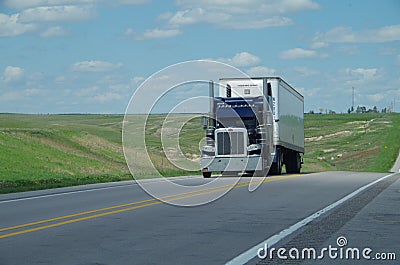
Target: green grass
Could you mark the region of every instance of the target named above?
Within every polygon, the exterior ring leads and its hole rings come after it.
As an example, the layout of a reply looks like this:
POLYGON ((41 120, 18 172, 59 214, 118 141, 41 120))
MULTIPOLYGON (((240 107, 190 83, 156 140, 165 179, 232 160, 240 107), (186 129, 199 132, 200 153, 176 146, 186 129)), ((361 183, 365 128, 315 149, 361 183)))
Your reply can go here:
POLYGON ((318 115, 305 115, 305 122, 306 152, 304 158, 304 171, 309 172, 328 170, 369 171, 376 172, 388 172, 392 166, 396 159, 400 149, 400 114, 385 114, 369 113, 367 114, 318 115))
MULTIPOLYGON (((189 115, 172 115, 168 117, 167 122, 165 122, 165 115, 152 115, 148 117, 146 125, 146 146, 152 161, 156 168, 162 175, 167 177, 170 176, 194 174, 200 174, 199 166, 200 160, 200 151, 198 143, 204 137, 205 131, 201 129, 201 122, 200 118, 191 119, 189 115), (168 150, 171 146, 167 140, 163 147, 161 139, 161 133, 166 134, 165 139, 175 139, 177 134, 179 137, 179 147, 172 146, 175 150, 180 148, 185 158, 186 159, 176 160, 176 162, 182 161, 188 159, 198 164, 196 170, 186 171, 188 170, 183 170, 169 162, 164 149, 168 150), (183 125, 182 129, 178 128, 177 125, 183 125)), ((170 157, 174 158, 174 153, 172 152, 170 157)))
POLYGON ((0 119, 0 187, 2 193, 7 192, 47 188, 89 183, 130 179, 121 148, 121 115, 31 115, 1 114, 0 119))
MULTIPOLYGON (((123 115, 40 115, 0 114, 0 193, 59 187, 100 182, 127 180, 132 178, 126 165, 122 149, 121 138, 123 115)), ((306 153, 304 157, 304 172, 314 172, 332 170, 387 172, 393 164, 400 148, 400 114, 344 114, 342 115, 305 115, 306 153)), ((170 163, 164 154, 161 141, 161 128, 165 119, 165 115, 150 115, 146 125, 146 146, 153 163, 163 176, 172 176, 200 173, 197 169, 190 172, 184 171, 170 163)), ((201 118, 191 119, 184 115, 172 119, 166 126, 166 132, 173 132, 174 120, 187 119, 179 133, 179 144, 183 155, 195 165, 199 164, 199 141, 204 138, 205 131, 201 129, 201 118)), ((158 176, 143 163, 144 155, 138 152, 134 165, 138 172, 134 178, 150 178, 158 176)))

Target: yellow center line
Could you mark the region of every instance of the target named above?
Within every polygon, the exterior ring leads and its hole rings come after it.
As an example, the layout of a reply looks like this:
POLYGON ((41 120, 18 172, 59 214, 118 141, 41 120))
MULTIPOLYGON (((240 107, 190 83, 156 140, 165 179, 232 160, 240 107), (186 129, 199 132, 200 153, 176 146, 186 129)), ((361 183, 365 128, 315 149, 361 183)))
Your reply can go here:
POLYGON ((19 231, 14 232, 6 234, 0 235, 0 239, 17 235, 22 234, 28 233, 45 229, 64 225, 82 221, 92 219, 109 215, 123 212, 127 211, 141 208, 162 203, 163 202, 157 201, 152 203, 137 206, 133 207, 116 210, 109 212, 102 213, 94 215, 83 217, 78 218, 65 221, 47 225, 43 226, 36 227, 19 231))
MULTIPOLYGON (((98 214, 81 217, 56 223, 22 230, 1 235, 0 234, 0 239, 41 230, 87 220, 110 215, 138 209, 164 203, 161 201, 169 202, 213 193, 230 189, 231 188, 239 188, 246 187, 250 183, 246 181, 242 181, 234 185, 229 184, 227 185, 194 191, 162 197, 162 201, 155 199, 149 199, 130 203, 113 206, 79 213, 58 217, 25 224, 0 229, 1 232, 27 227, 60 220, 96 213, 98 214), (114 210, 108 212, 98 213, 107 210, 114 210), (135 205, 137 206, 125 208, 122 207, 124 207, 135 205), (141 203, 142 205, 136 205, 141 203), (117 209, 122 208, 124 209, 117 209)), ((303 175, 290 175, 288 176, 268 177, 262 182, 270 182, 298 177, 303 175)))
POLYGON ((2 232, 21 228, 45 223, 50 222, 61 220, 84 215, 98 212, 110 210, 124 207, 142 203, 147 202, 153 201, 156 199, 148 199, 150 200, 146 200, 135 202, 124 204, 109 207, 93 210, 78 213, 74 214, 67 215, 39 221, 13 226, 0 229, 0 232, 2 232))
MULTIPOLYGON (((63 216, 33 222, 14 226, 4 228, 0 229, 0 232, 3 232, 30 226, 41 224, 49 222, 57 221, 70 218, 99 212, 116 209, 130 206, 144 203, 149 202, 157 201, 159 199, 152 198, 154 199, 149 199, 118 205, 103 208, 92 210, 82 212, 63 216)), ((178 194, 169 195, 161 198, 160 200, 166 200, 169 198, 173 197, 177 197, 188 194, 196 193, 205 190, 210 190, 223 188, 225 187, 229 188, 233 185, 227 184, 229 185, 225 185, 216 187, 208 188, 196 191, 192 191, 178 194)))
MULTIPOLYGON (((82 221, 96 218, 110 215, 124 212, 142 208, 163 203, 162 201, 157 201, 150 203, 136 206, 107 212, 97 214, 78 218, 65 221, 47 225, 43 226, 36 227, 19 231, 14 232, 6 234, 0 235, 0 239, 26 233, 42 230, 49 228, 60 226, 73 223, 82 221)), ((197 193, 170 199, 169 201, 181 200, 182 199, 189 198, 206 194, 214 193, 214 192, 227 190, 227 188, 220 188, 217 190, 199 192, 197 193)))

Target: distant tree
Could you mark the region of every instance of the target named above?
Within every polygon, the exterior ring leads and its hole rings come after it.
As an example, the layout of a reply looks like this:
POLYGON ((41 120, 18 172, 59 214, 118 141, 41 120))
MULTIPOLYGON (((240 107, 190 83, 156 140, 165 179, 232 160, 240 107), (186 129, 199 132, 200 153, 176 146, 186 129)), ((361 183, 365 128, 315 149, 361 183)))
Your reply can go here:
POLYGON ((375 107, 374 105, 373 110, 373 112, 378 113, 379 112, 376 105, 375 107))
POLYGON ((351 107, 351 112, 354 112, 354 106, 351 107))
POLYGON ((384 113, 388 112, 387 111, 386 107, 384 108, 383 108, 381 112, 384 113))
POLYGON ((356 113, 362 113, 362 110, 360 106, 357 106, 356 113))
POLYGON ((309 114, 315 114, 314 111, 315 110, 311 110, 310 109, 309 114))
POLYGON ((366 113, 367 111, 365 106, 362 106, 361 109, 362 113, 366 113))
POLYGON ((349 114, 351 113, 351 109, 349 108, 347 111, 348 115, 349 114))
POLYGON ((324 110, 324 108, 319 108, 319 113, 322 114, 324 110))

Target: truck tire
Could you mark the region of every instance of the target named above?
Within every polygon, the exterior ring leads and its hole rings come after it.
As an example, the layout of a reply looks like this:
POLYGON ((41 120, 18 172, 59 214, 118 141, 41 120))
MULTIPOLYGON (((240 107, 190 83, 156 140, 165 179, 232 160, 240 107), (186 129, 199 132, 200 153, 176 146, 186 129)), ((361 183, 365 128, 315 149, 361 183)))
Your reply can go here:
POLYGON ((288 152, 287 155, 288 156, 286 160, 286 172, 292 174, 300 173, 301 167, 301 158, 299 153, 297 152, 288 152))
POLYGON ((212 173, 210 172, 202 172, 204 178, 210 178, 212 173))
POLYGON ((273 163, 272 164, 270 169, 269 174, 274 175, 281 175, 282 171, 283 159, 283 154, 281 150, 279 149, 277 149, 277 161, 273 163))

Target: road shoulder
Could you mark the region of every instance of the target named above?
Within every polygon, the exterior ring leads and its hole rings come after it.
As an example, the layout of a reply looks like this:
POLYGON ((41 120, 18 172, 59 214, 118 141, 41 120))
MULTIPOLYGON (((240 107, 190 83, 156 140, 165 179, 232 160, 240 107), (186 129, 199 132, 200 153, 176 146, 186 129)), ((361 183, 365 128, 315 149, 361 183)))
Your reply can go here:
POLYGON ((394 172, 400 172, 400 151, 396 161, 393 166, 391 170, 389 171, 394 172))
MULTIPOLYGON (((398 209, 400 193, 400 174, 394 174, 393 176, 371 187, 342 205, 327 215, 320 218, 312 222, 294 235, 283 240, 273 247, 277 248, 284 248, 288 250, 295 248, 301 250, 305 248, 314 248, 318 251, 325 247, 331 246, 338 248, 337 241, 339 237, 345 237, 349 248, 356 247, 362 249, 369 247, 375 252, 396 252, 397 262, 400 258, 400 253, 398 247, 400 244, 400 233, 399 229, 400 221, 400 213, 398 209)), ((275 254, 275 259, 271 260, 267 259, 263 260, 253 261, 249 264, 321 264, 321 260, 308 260, 278 259, 275 254)), ((323 264, 365 264, 366 260, 342 259, 330 259, 326 253, 323 260, 323 264)), ((396 261, 381 261, 382 264, 397 264, 396 261)))

